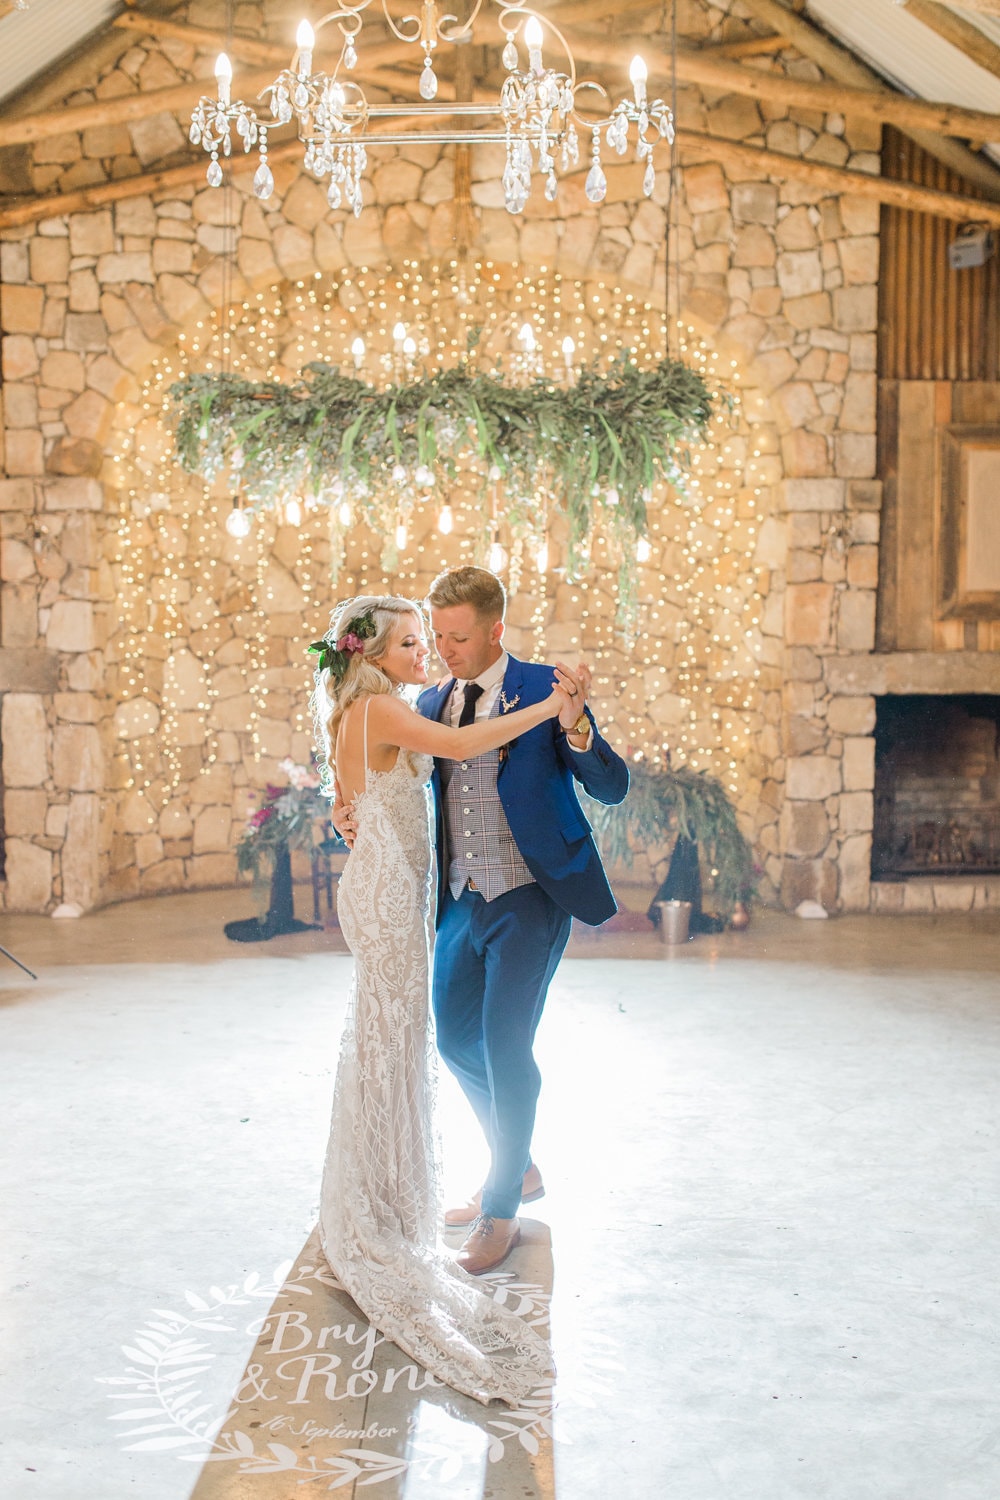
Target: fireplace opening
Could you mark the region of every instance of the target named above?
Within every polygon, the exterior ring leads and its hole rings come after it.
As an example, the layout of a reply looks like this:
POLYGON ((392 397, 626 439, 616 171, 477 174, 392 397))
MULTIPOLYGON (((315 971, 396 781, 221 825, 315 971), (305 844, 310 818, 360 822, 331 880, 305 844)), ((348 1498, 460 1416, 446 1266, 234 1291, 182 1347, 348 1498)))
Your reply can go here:
POLYGON ((871 873, 875 880, 924 875, 1000 874, 1000 695, 896 695, 879 698, 876 703, 874 824, 871 873))

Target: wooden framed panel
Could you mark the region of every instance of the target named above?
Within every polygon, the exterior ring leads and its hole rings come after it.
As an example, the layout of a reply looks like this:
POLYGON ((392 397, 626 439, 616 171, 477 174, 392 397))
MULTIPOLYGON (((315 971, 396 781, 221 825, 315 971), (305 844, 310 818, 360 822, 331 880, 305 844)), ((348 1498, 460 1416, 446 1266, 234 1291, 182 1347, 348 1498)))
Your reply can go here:
POLYGON ((1000 619, 1000 425, 959 424, 946 427, 942 433, 939 484, 937 567, 938 605, 940 618, 973 621, 1000 619))

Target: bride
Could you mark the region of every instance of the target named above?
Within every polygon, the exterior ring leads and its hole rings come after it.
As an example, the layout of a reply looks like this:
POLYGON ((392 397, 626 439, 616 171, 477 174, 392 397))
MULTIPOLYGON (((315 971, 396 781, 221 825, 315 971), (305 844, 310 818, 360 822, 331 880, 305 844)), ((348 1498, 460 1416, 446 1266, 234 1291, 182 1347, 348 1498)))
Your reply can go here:
POLYGON ((428 1016, 429 924, 432 855, 430 779, 435 755, 462 760, 496 749, 558 714, 567 704, 558 669, 550 698, 520 711, 456 728, 425 719, 409 706, 402 689, 427 683, 428 649, 419 605, 398 597, 357 596, 336 607, 328 635, 309 649, 318 657, 313 708, 330 793, 335 779, 345 801, 355 806, 358 833, 337 891, 339 921, 356 963, 336 1082, 331 1130, 321 1190, 320 1229, 325 1256, 339 1279, 374 1327, 449 1386, 485 1403, 497 1397, 512 1404, 551 1376, 551 1357, 547 1343, 436 1248, 438 1211, 433 1146, 432 1107, 433 1048, 428 1016))

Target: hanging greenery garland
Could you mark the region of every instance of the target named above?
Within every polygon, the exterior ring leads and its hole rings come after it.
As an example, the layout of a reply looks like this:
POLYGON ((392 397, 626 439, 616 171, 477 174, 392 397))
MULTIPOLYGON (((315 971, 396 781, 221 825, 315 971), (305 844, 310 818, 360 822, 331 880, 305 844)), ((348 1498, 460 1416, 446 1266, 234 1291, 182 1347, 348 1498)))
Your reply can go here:
POLYGON ((228 467, 242 487, 249 509, 266 510, 295 494, 332 506, 350 499, 376 529, 385 532, 387 491, 411 505, 441 497, 463 471, 478 477, 484 499, 491 484, 504 483, 504 518, 513 529, 537 521, 539 493, 547 494, 569 520, 570 563, 600 517, 622 542, 644 535, 651 488, 661 478, 682 490, 690 464, 690 444, 704 438, 718 394, 711 391, 701 375, 682 361, 668 358, 650 368, 640 369, 626 350, 605 370, 584 366, 573 383, 561 384, 540 376, 518 385, 499 371, 485 372, 474 367, 470 355, 454 367, 379 388, 326 363, 309 363, 296 383, 254 382, 232 374, 192 374, 172 386, 176 451, 183 468, 212 480, 228 467))

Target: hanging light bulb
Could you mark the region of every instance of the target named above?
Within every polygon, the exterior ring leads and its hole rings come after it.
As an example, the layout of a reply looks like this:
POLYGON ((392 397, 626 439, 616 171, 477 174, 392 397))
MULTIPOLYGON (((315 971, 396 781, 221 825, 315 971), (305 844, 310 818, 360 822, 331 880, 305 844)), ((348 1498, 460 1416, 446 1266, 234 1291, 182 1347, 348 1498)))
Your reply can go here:
POLYGON ((573 357, 576 350, 576 345, 574 339, 568 335, 562 340, 562 351, 567 375, 572 372, 573 357))
POLYGON ((506 550, 498 541, 494 540, 490 547, 487 558, 487 568, 494 573, 498 573, 507 568, 509 561, 509 556, 506 550))
POLYGON ((410 335, 403 340, 403 352, 405 357, 409 359, 413 358, 417 351, 416 342, 410 335))
POLYGON ((406 327, 402 322, 398 322, 394 325, 393 332, 393 340, 396 345, 401 346, 406 337, 406 327))
POLYGON ((536 554, 536 566, 539 573, 546 573, 549 566, 549 546, 547 538, 541 543, 536 554))
POLYGON ((353 339, 351 346, 351 353, 353 357, 356 370, 360 370, 364 362, 366 351, 366 346, 363 338, 359 335, 353 339))
POLYGON ((244 538, 249 534, 251 527, 250 519, 243 510, 239 497, 233 499, 232 509, 226 518, 225 527, 229 535, 235 538, 244 538))
POLYGON ((639 537, 636 547, 636 560, 641 563, 648 561, 651 554, 651 546, 647 537, 639 537))
POLYGON ((523 350, 527 353, 533 353, 536 347, 536 339, 533 327, 530 322, 525 322, 521 327, 518 334, 518 339, 523 350))
POLYGON ((440 533, 446 535, 452 533, 454 522, 451 506, 447 504, 442 508, 438 518, 437 527, 440 533))
POLYGON ((338 513, 340 524, 345 527, 351 526, 352 518, 352 509, 349 502, 345 501, 340 504, 338 513))
POLYGON ((285 520, 287 524, 297 527, 301 525, 302 519, 302 509, 300 501, 296 498, 292 498, 286 502, 284 509, 285 520))
POLYGON ((397 548, 401 550, 406 547, 408 536, 408 532, 405 523, 401 522, 397 526, 395 532, 395 541, 397 548))

